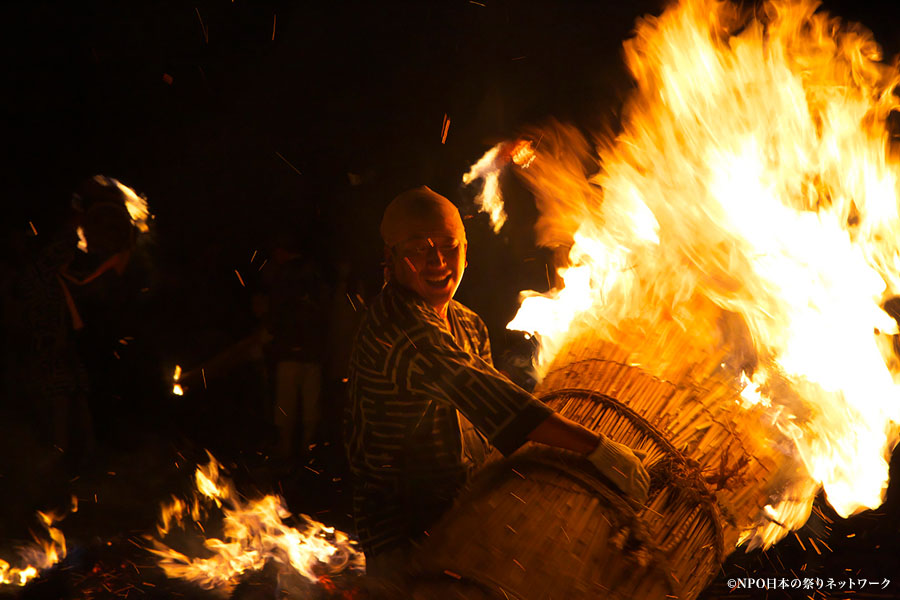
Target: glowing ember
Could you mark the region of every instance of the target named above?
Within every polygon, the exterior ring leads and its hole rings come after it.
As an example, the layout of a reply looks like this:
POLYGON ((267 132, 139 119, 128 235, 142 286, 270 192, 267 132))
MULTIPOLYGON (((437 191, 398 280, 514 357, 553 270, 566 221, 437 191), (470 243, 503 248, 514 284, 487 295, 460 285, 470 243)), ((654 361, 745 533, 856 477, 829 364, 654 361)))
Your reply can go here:
POLYGON ((523 168, 528 168, 534 160, 535 154, 535 150, 534 146, 530 140, 519 140, 515 145, 510 153, 510 157, 513 163, 523 168))
MULTIPOLYGON (((8 585, 23 586, 33 579, 40 575, 40 572, 51 567, 66 557, 66 544, 65 537, 61 530, 53 526, 65 517, 67 513, 59 514, 52 512, 43 512, 37 511, 37 517, 46 534, 46 540, 32 532, 34 543, 20 550, 18 563, 22 566, 13 567, 6 561, 0 558, 0 585, 8 585)), ((73 496, 70 512, 77 512, 77 499, 73 496)))
POLYGON ((356 550, 346 534, 301 515, 306 527, 301 531, 282 522, 292 515, 285 507, 281 498, 270 494, 257 501, 243 501, 230 482, 220 475, 221 466, 210 453, 208 465, 198 467, 194 477, 198 492, 190 502, 176 497, 162 506, 158 530, 160 538, 170 535, 174 527, 184 529, 187 517, 199 524, 213 503, 224 512, 223 539, 207 538, 203 542, 210 555, 206 557, 190 557, 173 549, 159 539, 152 539, 153 547, 150 551, 160 557, 158 564, 169 577, 190 580, 207 589, 230 590, 247 571, 261 570, 270 560, 286 569, 290 569, 316 584, 321 578, 349 569, 364 569, 364 556, 356 550))
POLYGON ((86 237, 85 237, 83 228, 79 226, 76 229, 76 233, 78 237, 77 248, 84 253, 88 253, 88 245, 86 237))
POLYGON ((173 376, 173 387, 172 392, 174 395, 183 396, 184 392, 179 382, 182 372, 180 365, 176 365, 173 376))
MULTIPOLYGON (((559 269, 566 288, 543 295, 528 291, 511 327, 538 335, 542 346, 537 368, 545 368, 565 341, 589 328, 601 339, 623 341, 628 331, 654 337, 675 324, 712 353, 726 346, 734 350, 734 360, 723 364, 743 386, 739 407, 764 409, 771 445, 785 452, 785 479, 742 539, 767 546, 805 522, 819 487, 823 485, 829 502, 842 516, 881 505, 888 478, 887 459, 898 438, 900 364, 889 342, 897 326, 880 307, 886 299, 900 293, 900 164, 889 148, 888 114, 899 105, 893 90, 900 80, 898 68, 881 63, 880 48, 861 26, 842 26, 811 2, 771 2, 752 16, 727 2, 685 0, 658 17, 639 21, 635 37, 625 44, 625 56, 637 85, 623 112, 622 132, 593 156, 598 172, 588 177, 581 166, 591 159, 587 144, 574 128, 552 125, 531 168, 517 172, 533 189, 542 215, 537 227, 541 244, 571 246, 569 265, 559 269), (739 321, 741 326, 724 332, 724 320, 739 321)), ((501 199, 490 176, 498 148, 494 148, 463 178, 485 177, 484 197, 501 199)), ((661 378, 669 375, 665 361, 650 355, 633 358, 661 378)))

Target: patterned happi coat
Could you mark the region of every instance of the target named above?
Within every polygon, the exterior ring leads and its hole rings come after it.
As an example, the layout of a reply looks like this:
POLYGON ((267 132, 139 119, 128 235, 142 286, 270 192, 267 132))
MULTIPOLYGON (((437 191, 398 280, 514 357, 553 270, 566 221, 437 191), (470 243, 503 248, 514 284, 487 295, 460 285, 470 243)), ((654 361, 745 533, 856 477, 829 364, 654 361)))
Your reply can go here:
POLYGON ((356 339, 351 359, 349 383, 350 400, 346 422, 345 441, 354 482, 353 504, 357 529, 362 548, 371 556, 392 550, 423 534, 450 505, 472 469, 483 461, 491 446, 508 455, 525 443, 528 434, 553 411, 493 368, 487 327, 475 313, 457 301, 450 302, 447 321, 414 293, 389 282, 369 308, 356 339))

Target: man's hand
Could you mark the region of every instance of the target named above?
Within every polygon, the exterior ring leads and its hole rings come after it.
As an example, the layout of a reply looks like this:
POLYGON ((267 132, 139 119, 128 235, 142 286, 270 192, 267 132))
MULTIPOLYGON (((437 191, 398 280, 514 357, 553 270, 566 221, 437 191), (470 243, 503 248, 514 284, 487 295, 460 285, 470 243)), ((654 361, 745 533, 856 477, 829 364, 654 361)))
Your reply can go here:
POLYGON ((646 454, 640 451, 633 451, 628 447, 608 439, 605 435, 599 434, 600 441, 597 447, 586 456, 596 468, 609 479, 623 492, 642 504, 647 502, 649 483, 649 474, 640 461, 646 454))
POLYGON ((597 434, 586 428, 556 413, 552 414, 530 433, 528 439, 532 441, 573 451, 584 455, 594 464, 596 468, 614 483, 621 491, 642 504, 647 501, 649 482, 649 474, 640 462, 646 454, 638 450, 633 451, 626 446, 610 440, 601 434, 597 434))

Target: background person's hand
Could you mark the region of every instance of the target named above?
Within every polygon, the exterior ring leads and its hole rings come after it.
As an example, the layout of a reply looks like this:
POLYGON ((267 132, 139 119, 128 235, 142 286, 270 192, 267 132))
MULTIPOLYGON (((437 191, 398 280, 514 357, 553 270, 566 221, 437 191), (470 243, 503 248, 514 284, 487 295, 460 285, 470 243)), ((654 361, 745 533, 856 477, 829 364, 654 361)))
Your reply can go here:
POLYGON ((650 477, 640 460, 646 455, 640 451, 634 451, 627 446, 610 440, 600 433, 600 441, 598 445, 587 457, 600 472, 609 479, 623 492, 642 504, 647 501, 650 477))

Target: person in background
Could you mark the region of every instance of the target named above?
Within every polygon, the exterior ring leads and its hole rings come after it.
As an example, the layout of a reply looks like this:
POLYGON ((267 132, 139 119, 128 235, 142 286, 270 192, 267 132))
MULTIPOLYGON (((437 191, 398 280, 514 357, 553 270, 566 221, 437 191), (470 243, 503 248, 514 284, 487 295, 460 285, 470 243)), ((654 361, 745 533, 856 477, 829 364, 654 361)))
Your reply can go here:
POLYGON ((264 327, 270 337, 266 346, 269 361, 273 364, 275 401, 273 416, 279 438, 275 453, 279 458, 290 459, 303 452, 315 441, 321 410, 322 372, 325 326, 324 308, 327 292, 312 258, 303 254, 288 240, 281 240, 274 249, 264 276, 265 297, 258 299, 264 327))
MULTIPOLYGON (((133 379, 123 374, 122 360, 127 342, 134 332, 125 323, 135 314, 133 298, 140 294, 141 284, 132 279, 135 270, 133 258, 138 238, 149 218, 144 199, 113 178, 98 175, 81 182, 72 197, 70 220, 55 236, 51 234, 36 254, 24 264, 15 284, 18 334, 21 338, 21 361, 27 397, 39 428, 49 433, 52 444, 65 455, 72 467, 78 462, 80 456, 92 452, 94 440, 109 441, 123 426, 134 425, 134 419, 126 419, 123 386, 133 379)), ((130 394, 127 403, 136 403, 130 394)))
POLYGON ((614 485, 639 502, 646 501, 650 477, 635 452, 557 414, 493 368, 488 330, 476 313, 453 299, 467 265, 467 236, 458 211, 450 201, 424 186, 400 194, 386 208, 380 228, 384 244, 386 285, 368 307, 352 351, 349 375, 350 400, 346 419, 345 445, 353 478, 353 510, 357 530, 370 574, 389 574, 402 568, 414 543, 452 503, 473 469, 483 463, 493 447, 508 456, 529 440, 584 454, 614 485))
POLYGON ((6 384, 16 386, 9 390, 8 399, 21 401, 9 407, 18 411, 29 423, 39 444, 45 445, 71 469, 81 460, 78 455, 92 453, 94 437, 88 402, 90 390, 88 373, 78 347, 76 335, 84 323, 72 313, 73 304, 60 274, 75 257, 77 240, 74 227, 67 226, 56 232, 44 231, 36 241, 41 246, 31 251, 25 250, 21 261, 12 275, 8 304, 4 311, 7 321, 5 342, 11 351, 8 355, 10 376, 6 384))
POLYGON ((365 301, 366 295, 363 282, 353 276, 350 260, 341 259, 337 263, 334 270, 336 278, 330 300, 328 320, 328 342, 325 349, 324 378, 325 401, 322 414, 323 438, 340 446, 342 417, 347 401, 348 371, 354 336, 360 324, 362 316, 365 312, 365 301))
POLYGON ((157 399, 163 389, 153 349, 149 290, 152 280, 146 245, 150 216, 145 199, 114 178, 98 175, 81 182, 72 197, 79 252, 60 271, 61 282, 78 340, 79 350, 87 368, 91 382, 90 408, 97 440, 113 447, 131 446, 136 440, 138 433, 155 423, 157 399))

